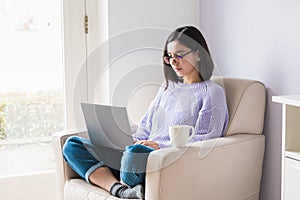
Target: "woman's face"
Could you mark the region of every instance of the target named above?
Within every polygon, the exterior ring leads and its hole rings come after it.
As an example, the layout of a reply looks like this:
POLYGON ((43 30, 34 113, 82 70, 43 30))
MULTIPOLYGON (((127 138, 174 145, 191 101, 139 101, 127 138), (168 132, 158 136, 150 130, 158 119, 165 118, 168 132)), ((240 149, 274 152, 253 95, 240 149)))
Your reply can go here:
POLYGON ((167 49, 168 55, 172 58, 168 60, 170 64, 178 76, 183 77, 184 81, 184 82, 188 83, 198 81, 200 80, 199 74, 197 68, 197 63, 200 59, 198 53, 198 51, 194 52, 193 52, 187 47, 181 44, 180 42, 176 41, 172 41, 167 45, 167 49))

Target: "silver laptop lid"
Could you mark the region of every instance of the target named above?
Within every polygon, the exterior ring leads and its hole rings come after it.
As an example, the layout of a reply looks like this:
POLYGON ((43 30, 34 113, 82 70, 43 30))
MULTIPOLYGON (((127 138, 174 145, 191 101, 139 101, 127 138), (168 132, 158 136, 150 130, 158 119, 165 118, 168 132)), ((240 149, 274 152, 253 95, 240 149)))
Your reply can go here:
POLYGON ((129 123, 127 112, 125 107, 111 106, 107 105, 103 105, 88 103, 81 103, 82 109, 84 116, 89 136, 92 143, 97 146, 109 147, 111 148, 124 149, 128 145, 133 145, 132 135, 129 123))

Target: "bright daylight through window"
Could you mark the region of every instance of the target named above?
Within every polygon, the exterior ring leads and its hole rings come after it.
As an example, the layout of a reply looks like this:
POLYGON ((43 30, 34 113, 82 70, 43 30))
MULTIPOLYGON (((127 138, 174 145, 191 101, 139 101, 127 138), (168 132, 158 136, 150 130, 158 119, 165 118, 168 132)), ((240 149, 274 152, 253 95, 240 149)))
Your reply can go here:
POLYGON ((64 129, 64 106, 63 83, 62 50, 61 17, 61 0, 0 0, 0 22, 1 26, 0 33, 0 106, 0 177, 28 173, 32 173, 54 170, 53 151, 51 141, 51 135, 55 132, 60 131, 64 129))

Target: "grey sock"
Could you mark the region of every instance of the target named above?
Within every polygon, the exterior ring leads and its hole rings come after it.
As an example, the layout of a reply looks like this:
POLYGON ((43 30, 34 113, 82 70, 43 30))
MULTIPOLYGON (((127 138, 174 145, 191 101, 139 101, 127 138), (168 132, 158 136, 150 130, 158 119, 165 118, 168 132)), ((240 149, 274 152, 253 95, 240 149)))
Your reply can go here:
POLYGON ((133 187, 132 188, 121 184, 122 183, 117 182, 113 184, 113 185, 110 189, 110 193, 115 196, 120 198, 129 199, 143 199, 144 197, 144 187, 140 184, 133 187))

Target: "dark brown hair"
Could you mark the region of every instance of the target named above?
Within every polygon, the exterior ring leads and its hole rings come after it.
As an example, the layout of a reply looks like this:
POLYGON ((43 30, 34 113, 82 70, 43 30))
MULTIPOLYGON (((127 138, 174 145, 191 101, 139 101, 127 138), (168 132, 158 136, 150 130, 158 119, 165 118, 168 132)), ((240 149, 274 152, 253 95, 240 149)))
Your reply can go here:
MULTIPOLYGON (((202 34, 196 27, 190 26, 184 26, 177 29, 171 33, 168 37, 164 47, 163 56, 168 56, 167 46, 170 42, 177 41, 183 45, 189 48, 195 53, 199 49, 199 54, 200 60, 196 66, 199 73, 200 78, 204 81, 208 80, 211 78, 214 67, 213 61, 210 54, 207 44, 202 34)), ((168 64, 163 60, 164 75, 166 82, 166 90, 169 84, 169 81, 176 82, 182 82, 175 72, 172 68, 170 64, 168 64)))

